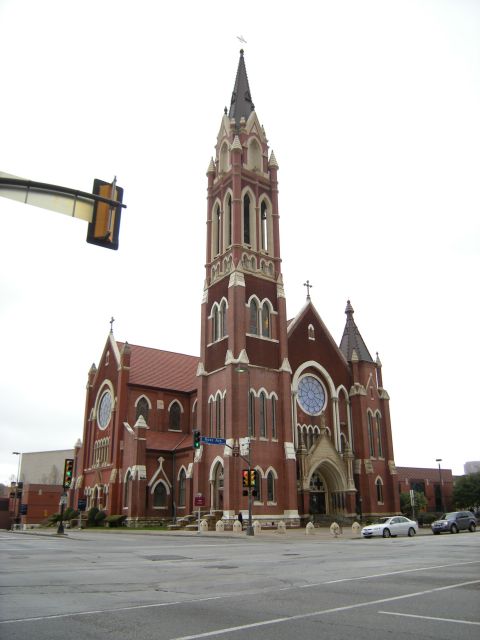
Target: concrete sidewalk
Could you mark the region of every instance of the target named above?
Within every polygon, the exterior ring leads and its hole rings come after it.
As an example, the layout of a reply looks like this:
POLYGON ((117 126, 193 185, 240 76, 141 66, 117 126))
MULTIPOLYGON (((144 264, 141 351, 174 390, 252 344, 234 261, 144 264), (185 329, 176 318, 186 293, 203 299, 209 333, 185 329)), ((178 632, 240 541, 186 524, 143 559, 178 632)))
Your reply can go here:
MULTIPOLYGON (((118 535, 127 534, 183 538, 243 539, 252 540, 291 541, 300 539, 305 540, 333 541, 348 540, 362 540, 361 534, 355 534, 350 527, 346 527, 338 535, 334 535, 327 526, 315 528, 311 534, 307 534, 305 528, 287 529, 284 534, 272 529, 264 529, 259 533, 253 536, 247 536, 245 530, 236 534, 231 531, 220 532, 212 531, 201 532, 180 530, 168 531, 128 528, 101 528, 65 529, 65 534, 57 534, 55 527, 42 529, 31 529, 9 532, 21 535, 34 535, 78 539, 89 533, 100 533, 106 535, 118 535)), ((432 535, 431 528, 419 528, 417 535, 432 535)))

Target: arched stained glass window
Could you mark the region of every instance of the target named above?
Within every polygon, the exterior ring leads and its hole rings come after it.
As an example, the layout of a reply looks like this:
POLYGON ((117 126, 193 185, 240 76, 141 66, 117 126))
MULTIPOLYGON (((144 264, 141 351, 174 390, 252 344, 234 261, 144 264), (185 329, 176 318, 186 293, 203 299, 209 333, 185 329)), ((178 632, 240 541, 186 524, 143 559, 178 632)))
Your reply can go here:
POLYGON ((267 414, 266 405, 266 396, 263 390, 260 394, 260 402, 259 406, 260 420, 260 437, 266 438, 266 434, 267 430, 266 425, 267 417, 266 412, 267 414))
POLYGON ((165 486, 163 482, 159 482, 155 488, 154 493, 153 502, 154 500, 154 507, 161 508, 165 508, 167 505, 167 491, 165 486))
POLYGON ((258 335, 258 306, 256 301, 252 299, 250 303, 250 320, 249 333, 254 335, 258 335))
POLYGON ((186 502, 186 473, 184 469, 182 469, 180 473, 179 480, 179 506, 184 507, 186 502))
POLYGON ((143 397, 138 400, 136 408, 136 416, 135 421, 137 421, 140 416, 141 414, 146 422, 148 422, 148 417, 149 407, 147 399, 143 397))
POLYGON ((262 201, 261 206, 261 246, 262 250, 267 251, 268 249, 268 238, 267 215, 267 205, 265 201, 262 201))
POLYGON ((272 439, 276 439, 277 437, 276 415, 276 397, 273 396, 271 399, 271 423, 272 435, 272 439))
POLYGON ((169 428, 172 429, 179 430, 180 428, 181 412, 181 408, 178 402, 174 402, 170 407, 169 418, 169 428))
POLYGON ((244 226, 243 233, 244 237, 243 240, 244 244, 251 245, 250 228, 250 198, 248 194, 245 194, 243 201, 243 218, 244 226))
POLYGON ((275 500, 275 477, 273 471, 270 471, 267 476, 267 501, 270 502, 274 502, 275 500))
POLYGON ((264 302, 262 309, 262 336, 265 337, 270 337, 270 311, 268 305, 264 302))
POLYGON ((248 420, 248 436, 255 436, 255 395, 253 391, 250 391, 249 394, 248 420))

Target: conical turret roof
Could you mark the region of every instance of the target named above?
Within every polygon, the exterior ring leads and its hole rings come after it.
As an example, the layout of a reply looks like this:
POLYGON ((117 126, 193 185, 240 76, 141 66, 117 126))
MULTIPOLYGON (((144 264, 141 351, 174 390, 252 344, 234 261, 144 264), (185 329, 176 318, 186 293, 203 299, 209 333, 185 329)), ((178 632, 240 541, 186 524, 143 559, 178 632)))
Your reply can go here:
POLYGON ((345 311, 347 317, 346 324, 339 348, 349 363, 352 359, 352 355, 354 350, 359 361, 374 362, 357 327, 353 318, 354 311, 349 299, 345 311))
POLYGON ((244 57, 244 52, 242 48, 240 51, 240 56, 235 83, 231 99, 230 109, 228 114, 230 118, 234 118, 237 124, 239 123, 241 118, 244 117, 246 121, 254 108, 250 92, 244 57))

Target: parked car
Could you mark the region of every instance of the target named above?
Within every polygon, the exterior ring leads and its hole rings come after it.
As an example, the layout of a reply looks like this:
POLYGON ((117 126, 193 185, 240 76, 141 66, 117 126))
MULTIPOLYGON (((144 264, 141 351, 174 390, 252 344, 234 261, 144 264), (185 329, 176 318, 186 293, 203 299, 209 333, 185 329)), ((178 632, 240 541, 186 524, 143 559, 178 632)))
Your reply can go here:
POLYGON ((476 529, 476 519, 472 512, 466 511, 457 511, 443 514, 440 519, 434 521, 431 525, 431 527, 433 534, 437 535, 442 532, 459 533, 460 530, 467 530, 474 533, 476 529))
POLYGON ((395 537, 398 535, 407 535, 410 537, 415 535, 418 531, 418 523, 403 516, 392 516, 390 517, 383 517, 379 518, 373 523, 364 527, 361 532, 362 537, 366 538, 370 538, 374 536, 381 536, 385 538, 391 537, 395 537))

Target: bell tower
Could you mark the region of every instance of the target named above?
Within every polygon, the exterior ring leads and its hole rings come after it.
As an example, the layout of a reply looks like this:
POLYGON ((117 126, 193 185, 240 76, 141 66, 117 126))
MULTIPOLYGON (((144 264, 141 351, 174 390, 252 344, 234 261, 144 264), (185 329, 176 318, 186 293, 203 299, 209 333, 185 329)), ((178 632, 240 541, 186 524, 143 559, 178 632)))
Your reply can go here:
POLYGON ((201 344, 198 374, 198 428, 204 436, 225 438, 228 446, 204 445, 196 453, 193 471, 194 492, 203 494, 211 511, 221 511, 227 519, 247 510, 247 499, 242 493, 242 469, 246 467, 247 455, 243 449, 244 459, 235 453, 240 440, 250 436, 250 466, 257 471, 257 494, 254 499, 253 514, 257 520, 297 519, 296 470, 291 412, 291 372, 288 360, 286 307, 281 270, 277 174, 278 164, 272 151, 269 156, 268 142, 253 105, 242 49, 229 110, 225 108, 217 138, 215 154, 208 167, 207 218, 205 280, 201 316, 201 344))

